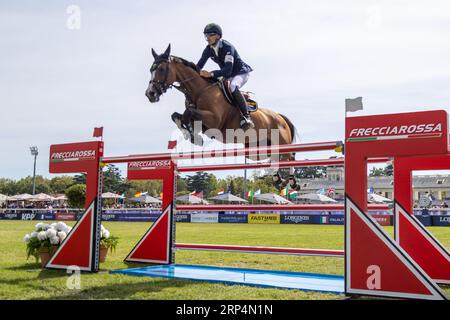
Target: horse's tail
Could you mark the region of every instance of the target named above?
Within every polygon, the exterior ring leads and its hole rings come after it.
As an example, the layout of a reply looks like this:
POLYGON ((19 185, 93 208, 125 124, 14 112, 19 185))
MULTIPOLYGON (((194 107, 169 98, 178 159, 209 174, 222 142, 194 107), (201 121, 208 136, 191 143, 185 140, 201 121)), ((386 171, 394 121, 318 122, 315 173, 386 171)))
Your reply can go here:
POLYGON ((290 129, 291 133, 291 143, 293 143, 295 142, 298 135, 297 133, 298 133, 296 128, 292 122, 286 116, 282 114, 279 114, 285 121, 288 125, 290 129))

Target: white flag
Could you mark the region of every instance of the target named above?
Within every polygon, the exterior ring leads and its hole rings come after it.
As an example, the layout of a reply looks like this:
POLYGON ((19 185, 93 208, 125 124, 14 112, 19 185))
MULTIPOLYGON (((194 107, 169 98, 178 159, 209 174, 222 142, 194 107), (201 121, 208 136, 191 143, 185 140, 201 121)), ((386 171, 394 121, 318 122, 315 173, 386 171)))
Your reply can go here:
POLYGON ((359 110, 363 110, 362 97, 356 97, 358 98, 350 99, 345 99, 346 112, 354 112, 359 110))

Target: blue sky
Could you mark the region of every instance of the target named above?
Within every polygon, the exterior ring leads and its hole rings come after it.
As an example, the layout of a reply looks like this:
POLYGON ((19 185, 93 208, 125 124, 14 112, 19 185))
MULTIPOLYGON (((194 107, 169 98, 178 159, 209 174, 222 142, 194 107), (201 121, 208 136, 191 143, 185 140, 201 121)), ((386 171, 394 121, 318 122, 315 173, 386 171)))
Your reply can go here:
MULTIPOLYGON (((363 96, 365 109, 361 114, 369 114, 438 109, 449 110, 450 100, 450 4, 445 1, 234 1, 218 1, 165 2, 161 1, 0 1, 0 88, 1 132, 0 177, 17 178, 32 174, 32 158, 29 151, 31 144, 39 147, 37 174, 48 176, 48 149, 51 144, 91 140, 93 127, 103 125, 107 156, 165 151, 169 139, 179 136, 170 118, 171 113, 183 110, 183 97, 176 91, 167 92, 158 104, 150 104, 144 95, 150 76, 151 48, 161 53, 171 42, 173 54, 196 62, 206 44, 202 34, 204 25, 214 20, 224 28, 224 37, 236 46, 242 58, 255 69, 245 89, 254 92, 260 104, 289 116, 300 131, 301 142, 343 139, 343 110, 345 98, 363 96), (66 24, 72 15, 66 11, 71 4, 80 9, 80 29, 69 29, 66 24)), ((205 68, 211 70, 216 66, 209 62, 205 68)))

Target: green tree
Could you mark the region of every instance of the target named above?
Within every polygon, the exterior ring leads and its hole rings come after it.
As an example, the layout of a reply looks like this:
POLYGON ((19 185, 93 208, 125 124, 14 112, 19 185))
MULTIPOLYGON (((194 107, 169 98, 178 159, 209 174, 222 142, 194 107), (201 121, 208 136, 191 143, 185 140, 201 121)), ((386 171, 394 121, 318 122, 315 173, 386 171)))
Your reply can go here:
POLYGON ((49 184, 52 192, 54 194, 59 194, 64 193, 67 188, 74 184, 74 178, 70 176, 65 175, 61 176, 57 176, 51 179, 49 184))
POLYGON ((15 181, 11 179, 1 178, 0 179, 0 193, 3 194, 8 195, 12 195, 17 194, 17 187, 15 181))
POLYGON ((208 185, 209 178, 209 174, 205 172, 197 172, 193 175, 188 175, 186 178, 187 189, 191 192, 195 191, 198 192, 204 191, 204 194, 208 194, 210 189, 208 185))
POLYGON ((66 189, 65 194, 68 200, 69 206, 73 208, 83 208, 85 203, 86 190, 86 186, 82 184, 76 184, 66 189))
POLYGON ((375 168, 375 167, 371 169, 369 176, 373 177, 384 176, 385 174, 384 168, 375 168))
POLYGON ((129 187, 129 186, 128 182, 123 179, 120 173, 120 171, 116 166, 112 165, 108 165, 106 169, 103 173, 103 192, 111 192, 119 194, 122 194, 126 192, 129 187))
MULTIPOLYGON (((20 193, 32 193, 33 178, 31 176, 27 176, 27 177, 21 179, 16 182, 16 193, 22 194, 20 193)), ((37 175, 35 181, 35 188, 36 194, 39 193, 46 193, 46 194, 50 193, 51 189, 50 187, 49 180, 44 178, 40 175, 37 175)))
MULTIPOLYGON (((296 169, 295 174, 296 177, 302 179, 322 178, 326 177, 326 167, 324 166, 318 166, 314 167, 301 167, 296 169)), ((282 178, 288 178, 286 177, 282 176, 284 177, 282 178)))

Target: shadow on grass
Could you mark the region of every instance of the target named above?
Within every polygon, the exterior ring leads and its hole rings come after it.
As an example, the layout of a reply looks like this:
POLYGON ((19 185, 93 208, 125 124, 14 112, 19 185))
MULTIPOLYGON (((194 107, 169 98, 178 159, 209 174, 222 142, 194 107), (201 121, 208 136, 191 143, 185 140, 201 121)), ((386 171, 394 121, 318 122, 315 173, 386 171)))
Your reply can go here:
POLYGON ((36 263, 28 263, 20 265, 3 268, 4 270, 15 271, 37 271, 42 268, 39 262, 36 263))
MULTIPOLYGON (((162 279, 152 280, 153 281, 134 283, 136 282, 123 282, 115 284, 111 284, 84 289, 67 291, 67 294, 63 295, 59 295, 51 298, 55 300, 67 300, 90 299, 139 299, 133 295, 140 293, 158 293, 167 288, 181 288, 192 283, 185 281, 162 279)), ((47 298, 38 298, 37 300, 49 299, 47 298)), ((143 299, 147 299, 149 298, 144 296, 143 299)))

